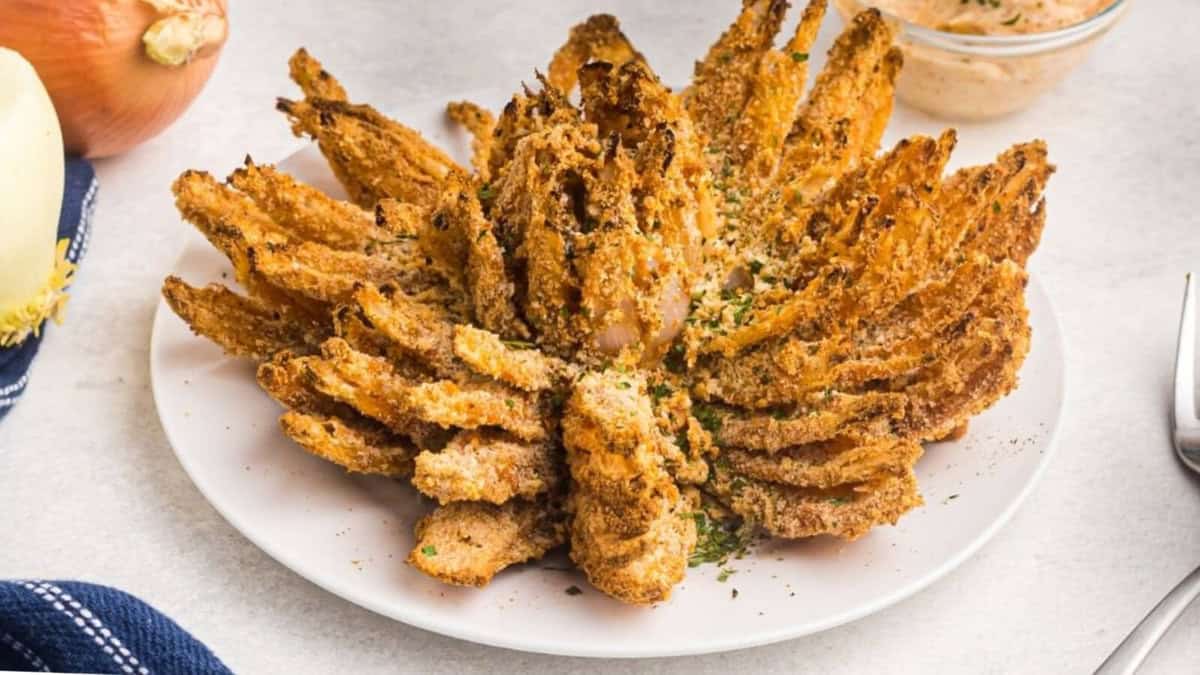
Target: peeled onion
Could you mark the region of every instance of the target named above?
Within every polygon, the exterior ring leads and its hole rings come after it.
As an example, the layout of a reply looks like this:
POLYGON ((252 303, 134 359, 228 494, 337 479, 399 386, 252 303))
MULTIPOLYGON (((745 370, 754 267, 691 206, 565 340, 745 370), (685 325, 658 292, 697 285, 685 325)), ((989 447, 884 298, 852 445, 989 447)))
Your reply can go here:
POLYGON ((658 307, 661 319, 661 326, 657 335, 651 337, 650 342, 651 347, 658 347, 670 343, 681 332, 690 309, 690 298, 683 288, 680 281, 677 277, 671 277, 664 286, 658 301, 658 307))
MULTIPOLYGON (((605 354, 616 354, 626 347, 638 341, 641 337, 638 319, 636 302, 631 298, 624 298, 619 302, 616 321, 599 327, 595 332, 594 337, 597 349, 605 354)), ((614 313, 609 311, 605 311, 600 314, 605 319, 611 320, 614 313)))
POLYGON ((209 78, 227 34, 226 0, 0 0, 0 45, 14 49, 32 63, 51 96, 61 123, 66 149, 91 158, 118 154, 161 132, 184 112, 209 78))

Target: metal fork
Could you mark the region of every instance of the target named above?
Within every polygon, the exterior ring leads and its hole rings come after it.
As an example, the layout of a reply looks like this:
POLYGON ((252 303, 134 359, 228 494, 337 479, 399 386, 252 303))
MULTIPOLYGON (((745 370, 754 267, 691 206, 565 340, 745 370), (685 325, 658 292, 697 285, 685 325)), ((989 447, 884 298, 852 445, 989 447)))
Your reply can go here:
MULTIPOLYGON (((1174 400, 1171 419, 1174 445, 1179 459, 1192 471, 1200 474, 1200 419, 1197 415, 1195 374, 1196 370, 1197 296, 1195 276, 1189 273, 1186 281, 1176 358, 1174 382, 1174 400)), ((1188 575, 1157 604, 1096 671, 1097 675, 1127 675, 1135 672, 1165 633, 1188 606, 1200 593, 1200 567, 1188 575)))

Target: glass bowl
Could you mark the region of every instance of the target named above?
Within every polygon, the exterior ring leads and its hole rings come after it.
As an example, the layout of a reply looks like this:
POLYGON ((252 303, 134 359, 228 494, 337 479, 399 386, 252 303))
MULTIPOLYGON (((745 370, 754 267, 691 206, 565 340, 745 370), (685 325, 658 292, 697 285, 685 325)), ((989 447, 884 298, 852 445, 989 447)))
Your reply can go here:
MULTIPOLYGON (((918 25, 884 12, 884 16, 895 29, 897 42, 904 54, 904 64, 896 84, 896 95, 908 105, 936 116, 968 121, 992 119, 1024 109, 1042 94, 1055 86, 1079 65, 1093 46, 1123 15, 1129 4, 1128 0, 1117 0, 1103 10, 1085 21, 1058 30, 1018 35, 981 35, 946 32, 918 25)), ((848 21, 871 4, 860 0, 834 0, 839 12, 848 21)))

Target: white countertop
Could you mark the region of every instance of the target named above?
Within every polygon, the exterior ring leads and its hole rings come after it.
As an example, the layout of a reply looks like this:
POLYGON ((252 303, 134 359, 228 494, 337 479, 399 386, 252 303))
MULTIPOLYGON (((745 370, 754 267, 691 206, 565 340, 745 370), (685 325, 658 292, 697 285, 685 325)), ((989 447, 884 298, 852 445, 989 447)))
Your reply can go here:
MULTIPOLYGON (((305 44, 358 95, 382 107, 520 81, 545 64, 572 24, 595 11, 611 11, 667 82, 680 82, 735 12, 737 2, 659 3, 628 1, 538 3, 231 0, 233 33, 214 77, 197 103, 173 129, 123 157, 97 163, 102 185, 92 247, 78 277, 65 326, 50 329, 26 396, 0 427, 0 577, 79 578, 118 586, 151 602, 192 631, 238 672, 621 672, 631 664, 545 657, 467 644, 394 623, 325 592, 273 561, 228 525, 193 487, 169 448, 152 404, 148 370, 149 332, 160 286, 186 231, 173 211, 168 184, 182 169, 199 167, 224 176, 248 152, 262 162, 284 157, 299 146, 273 107, 274 96, 295 93, 286 78, 286 58, 305 44)), ((1068 402, 1057 454, 1039 486, 1004 530, 962 567, 920 594, 872 617, 815 636, 730 654, 643 662, 645 671, 691 674, 746 669, 761 672, 1089 672, 1161 596, 1200 561, 1200 487, 1171 454, 1166 422, 1175 334, 1184 271, 1200 269, 1200 8, 1193 0, 1140 1, 1076 74, 1029 112, 986 126, 960 126, 960 162, 983 160, 1015 140, 1044 136, 1059 170, 1050 183, 1047 233, 1032 265, 1058 309, 1068 349, 1068 402)), ((1153 654, 1147 672, 1193 672, 1200 661, 1200 608, 1193 608, 1153 654)), ((896 126, 933 133, 943 125, 898 108, 896 126)), ((822 50, 840 23, 831 18, 822 35, 822 50)))

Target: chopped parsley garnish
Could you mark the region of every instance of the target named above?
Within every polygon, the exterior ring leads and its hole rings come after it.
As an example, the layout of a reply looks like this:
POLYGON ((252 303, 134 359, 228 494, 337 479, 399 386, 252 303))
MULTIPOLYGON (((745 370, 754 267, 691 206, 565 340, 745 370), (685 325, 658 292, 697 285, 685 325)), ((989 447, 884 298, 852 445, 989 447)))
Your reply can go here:
POLYGON ((758 260, 751 260, 748 264, 751 274, 756 275, 760 273, 764 266, 762 262, 758 260))
POLYGON ((723 583, 727 581, 733 574, 736 574, 737 570, 731 568, 725 567, 720 570, 717 577, 717 581, 723 583))
POLYGON ((425 545, 420 550, 421 554, 427 557, 433 557, 437 555, 437 551, 435 546, 431 545, 425 545))
POLYGON ((793 61, 799 63, 806 62, 809 58, 809 54, 802 52, 792 52, 791 57, 793 61))
POLYGON ((1001 212, 1002 208, 999 202, 995 201, 992 206, 992 212, 998 214, 1001 212))
POLYGON ((535 346, 532 342, 519 340, 502 340, 503 345, 511 349, 526 350, 535 348, 535 346))
POLYGON ((830 504, 837 506, 841 506, 850 503, 850 499, 842 497, 833 497, 828 500, 830 504))
POLYGON ((675 442, 678 448, 685 453, 690 452, 690 443, 686 431, 681 431, 675 435, 675 442))
POLYGON ((732 302, 735 308, 733 313, 733 317, 735 325, 742 325, 746 321, 754 299, 752 294, 747 293, 732 302))
MULTIPOLYGON (((689 568, 709 563, 721 563, 732 555, 744 552, 753 532, 753 528, 744 525, 740 527, 731 522, 710 520, 704 511, 698 511, 689 515, 696 522, 697 534, 697 543, 688 560, 689 568)), ((718 581, 725 581, 734 570, 722 569, 718 581)))
POLYGON ((620 381, 617 385, 619 389, 626 390, 630 389, 632 385, 627 381, 620 381))
POLYGON ((685 348, 682 342, 677 341, 673 344, 664 360, 664 364, 668 371, 678 374, 683 373, 686 365, 685 360, 685 348))
POLYGON ((506 406, 511 409, 515 407, 515 402, 511 399, 505 399, 505 402, 504 400, 506 406))
POLYGON ((705 430, 715 435, 721 429, 723 421, 719 413, 715 410, 706 406, 696 406, 693 411, 693 415, 705 430))
POLYGON ((1017 23, 1023 16, 1019 13, 1006 21, 1002 22, 1002 25, 1011 26, 1017 23))
POLYGON ((650 388, 651 397, 654 399, 655 403, 659 402, 660 400, 669 396, 673 393, 672 389, 666 383, 659 383, 650 388))
POLYGON ((495 196, 495 189, 488 183, 486 183, 478 189, 477 196, 482 201, 487 201, 493 199, 495 196))

